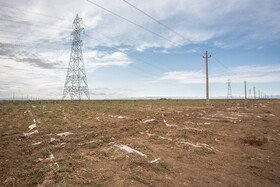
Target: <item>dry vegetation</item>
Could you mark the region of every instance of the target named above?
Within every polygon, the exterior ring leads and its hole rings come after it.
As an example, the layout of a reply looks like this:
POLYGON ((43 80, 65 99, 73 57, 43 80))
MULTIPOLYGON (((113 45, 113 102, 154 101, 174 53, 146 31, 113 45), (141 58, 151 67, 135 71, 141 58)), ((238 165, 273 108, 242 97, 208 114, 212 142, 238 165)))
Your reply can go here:
POLYGON ((0 102, 0 114, 1 118, 0 131, 0 186, 207 186, 280 186, 280 100, 270 100, 250 101, 246 107, 243 100, 214 100, 211 106, 205 107, 203 100, 135 100, 121 101, 56 101, 12 102, 6 101, 0 102), (68 134, 57 135, 65 132, 71 132, 68 134))

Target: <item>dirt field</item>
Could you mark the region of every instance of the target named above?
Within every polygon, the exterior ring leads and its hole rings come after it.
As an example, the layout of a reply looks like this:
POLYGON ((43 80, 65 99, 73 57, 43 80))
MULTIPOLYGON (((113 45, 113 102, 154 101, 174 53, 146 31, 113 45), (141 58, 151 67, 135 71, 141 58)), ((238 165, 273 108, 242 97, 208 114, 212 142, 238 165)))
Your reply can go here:
POLYGON ((177 186, 280 186, 280 100, 262 100, 250 101, 246 107, 243 100, 219 100, 211 101, 212 106, 206 107, 203 100, 134 100, 129 101, 46 101, 20 102, 4 101, 0 102, 0 186, 177 186))

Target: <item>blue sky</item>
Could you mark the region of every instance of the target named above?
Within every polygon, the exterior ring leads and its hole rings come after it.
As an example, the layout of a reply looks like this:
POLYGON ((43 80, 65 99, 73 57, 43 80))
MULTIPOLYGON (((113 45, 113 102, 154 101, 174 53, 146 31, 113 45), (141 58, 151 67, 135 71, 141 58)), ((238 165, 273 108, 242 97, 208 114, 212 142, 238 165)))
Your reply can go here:
POLYGON ((152 0, 148 1, 132 0, 126 0, 182 35, 185 39, 163 27, 126 3, 122 0, 90 0, 93 2, 161 36, 159 37, 113 15, 85 0, 76 1, 56 0, 11 1, 2 0, 0 4, 1 13, 0 40, 0 98, 11 98, 14 92, 17 98, 27 97, 50 99, 61 99, 70 53, 71 42, 70 37, 72 23, 77 12, 83 18, 85 33, 89 36, 83 35, 83 53, 91 99, 105 99, 155 97, 205 98, 205 59, 202 58, 207 50, 212 56, 209 61, 210 98, 221 98, 227 96, 227 79, 232 81, 232 94, 236 97, 243 97, 244 88, 243 81, 248 80, 247 88, 252 90, 254 86, 268 95, 280 95, 280 0, 230 0, 226 1, 218 0, 152 0))

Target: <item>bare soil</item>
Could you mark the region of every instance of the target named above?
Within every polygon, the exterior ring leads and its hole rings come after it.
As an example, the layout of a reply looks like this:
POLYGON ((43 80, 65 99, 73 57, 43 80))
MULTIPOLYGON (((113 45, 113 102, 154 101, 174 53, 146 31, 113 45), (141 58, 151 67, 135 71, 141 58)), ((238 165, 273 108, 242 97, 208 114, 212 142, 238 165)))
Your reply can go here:
POLYGON ((280 100, 250 100, 246 106, 243 100, 211 100, 211 106, 206 107, 203 100, 133 100, 125 101, 118 101, 24 101, 0 101, 0 186, 177 186, 280 186, 280 100), (69 136, 57 136, 58 133, 70 132, 69 136), (132 148, 136 152, 129 152, 120 148, 132 148), (35 119, 36 127, 31 130, 27 127, 33 124, 35 119), (36 132, 28 136, 24 136, 24 133, 36 132))

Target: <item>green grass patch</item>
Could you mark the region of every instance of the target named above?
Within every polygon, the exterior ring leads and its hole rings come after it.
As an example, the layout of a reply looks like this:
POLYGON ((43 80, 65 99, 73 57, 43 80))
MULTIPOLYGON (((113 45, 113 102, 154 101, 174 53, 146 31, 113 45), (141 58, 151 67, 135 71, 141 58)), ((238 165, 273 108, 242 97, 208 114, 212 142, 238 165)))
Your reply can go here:
POLYGON ((46 173, 51 171, 52 169, 49 167, 45 167, 47 168, 42 168, 37 171, 40 173, 46 173))
POLYGON ((90 150, 91 149, 93 149, 103 145, 103 142, 96 142, 89 145, 90 150))
POLYGON ((64 166, 65 167, 61 167, 56 170, 60 173, 65 172, 72 172, 73 170, 73 168, 72 167, 64 166))
POLYGON ((2 132, 2 136, 9 136, 17 134, 19 134, 19 131, 17 130, 9 130, 7 131, 3 133, 2 132))
POLYGON ((44 157, 48 157, 51 153, 54 147, 53 145, 49 145, 47 146, 42 148, 37 151, 40 152, 44 157))
POLYGON ((56 158, 55 157, 54 162, 61 162, 65 160, 65 158, 56 158))
POLYGON ((159 165, 164 169, 168 171, 171 171, 172 169, 172 168, 169 164, 162 160, 159 162, 159 165))
POLYGON ((86 178, 92 178, 93 174, 89 172, 87 172, 83 174, 83 177, 86 178))
POLYGON ((137 172, 132 178, 132 179, 137 181, 146 185, 147 185, 151 184, 149 182, 142 172, 137 172))
POLYGON ((100 140, 105 143, 109 143, 111 140, 112 139, 108 136, 104 136, 100 137, 100 140))
POLYGON ((135 160, 132 160, 129 164, 129 168, 133 169, 137 167, 138 166, 144 166, 142 165, 147 164, 147 160, 143 158, 135 160))

